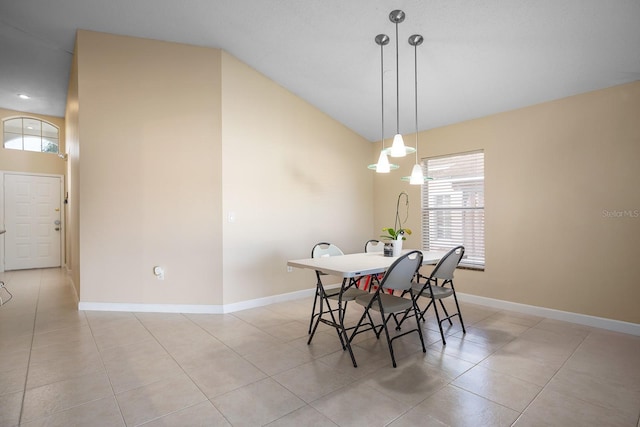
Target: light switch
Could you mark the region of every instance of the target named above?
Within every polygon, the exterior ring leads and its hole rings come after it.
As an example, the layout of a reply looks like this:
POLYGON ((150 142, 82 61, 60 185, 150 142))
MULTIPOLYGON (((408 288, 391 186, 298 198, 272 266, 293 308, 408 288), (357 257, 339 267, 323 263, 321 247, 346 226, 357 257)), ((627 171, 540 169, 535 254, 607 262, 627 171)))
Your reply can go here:
POLYGON ((236 221, 236 213, 234 212, 229 212, 228 215, 228 222, 231 223, 235 223, 236 221))

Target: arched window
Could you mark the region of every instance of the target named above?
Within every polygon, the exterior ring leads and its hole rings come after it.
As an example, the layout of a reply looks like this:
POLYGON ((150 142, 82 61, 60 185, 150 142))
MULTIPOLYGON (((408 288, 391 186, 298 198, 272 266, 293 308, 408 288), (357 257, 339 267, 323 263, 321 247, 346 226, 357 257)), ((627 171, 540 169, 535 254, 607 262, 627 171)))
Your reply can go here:
POLYGON ((59 154, 59 128, 51 123, 39 119, 28 117, 18 117, 16 118, 10 118, 3 121, 3 134, 4 148, 28 151, 43 152, 59 154))

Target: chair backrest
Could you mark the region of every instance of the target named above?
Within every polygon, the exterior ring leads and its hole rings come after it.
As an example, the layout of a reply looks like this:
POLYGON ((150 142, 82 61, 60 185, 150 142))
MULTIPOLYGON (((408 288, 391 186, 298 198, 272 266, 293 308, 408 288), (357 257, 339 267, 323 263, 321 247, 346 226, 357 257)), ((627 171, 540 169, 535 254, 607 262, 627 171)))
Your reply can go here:
POLYGON ((455 269, 464 255, 465 250, 463 246, 456 246, 444 255, 436 265, 429 278, 441 279, 447 281, 449 281, 453 279, 455 269))
POLYGON ((372 239, 366 242, 365 247, 365 253, 370 253, 383 252, 384 248, 384 243, 379 241, 380 240, 372 239))
POLYGON ((389 267, 384 276, 381 283, 381 288, 385 289, 402 290, 407 290, 411 288, 414 275, 422 264, 423 258, 422 251, 414 250, 400 257, 389 267))
POLYGON ((326 242, 320 242, 315 245, 312 249, 311 256, 312 258, 316 258, 330 256, 335 256, 344 255, 344 253, 336 246, 330 243, 326 242))
MULTIPOLYGON (((311 253, 311 258, 316 258, 332 256, 339 256, 345 254, 338 247, 330 243, 326 242, 320 242, 313 246, 311 253)), ((321 276, 327 275, 320 271, 316 270, 316 275, 319 283, 321 283, 321 276)))

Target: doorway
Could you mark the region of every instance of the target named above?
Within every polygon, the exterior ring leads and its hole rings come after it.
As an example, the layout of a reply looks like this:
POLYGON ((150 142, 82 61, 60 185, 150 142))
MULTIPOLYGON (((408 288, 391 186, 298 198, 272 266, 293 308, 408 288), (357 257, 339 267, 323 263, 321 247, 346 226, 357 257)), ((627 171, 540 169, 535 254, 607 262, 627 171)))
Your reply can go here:
POLYGON ((13 270, 57 267, 61 267, 63 224, 64 226, 61 197, 63 181, 61 176, 23 174, 5 172, 3 176, 4 210, 4 266, 5 270, 13 270))

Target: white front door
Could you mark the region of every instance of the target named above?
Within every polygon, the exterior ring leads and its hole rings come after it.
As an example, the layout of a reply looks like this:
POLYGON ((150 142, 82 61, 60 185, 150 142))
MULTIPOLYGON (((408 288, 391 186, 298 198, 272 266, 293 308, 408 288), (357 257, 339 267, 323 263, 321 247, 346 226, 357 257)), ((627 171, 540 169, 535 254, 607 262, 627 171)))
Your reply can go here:
POLYGON ((61 177, 16 174, 4 173, 5 214, 5 270, 56 267, 61 266, 61 235, 62 231, 60 205, 61 177))

